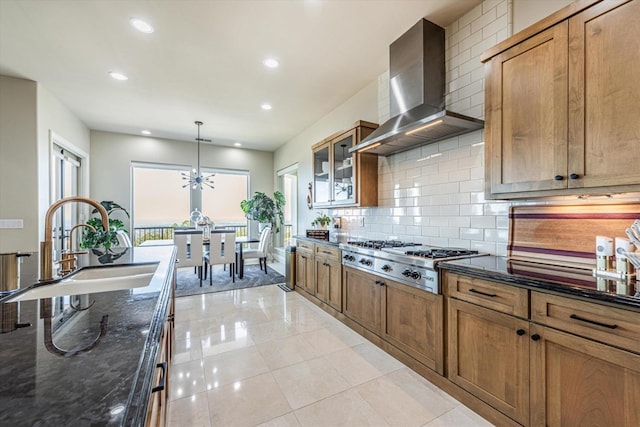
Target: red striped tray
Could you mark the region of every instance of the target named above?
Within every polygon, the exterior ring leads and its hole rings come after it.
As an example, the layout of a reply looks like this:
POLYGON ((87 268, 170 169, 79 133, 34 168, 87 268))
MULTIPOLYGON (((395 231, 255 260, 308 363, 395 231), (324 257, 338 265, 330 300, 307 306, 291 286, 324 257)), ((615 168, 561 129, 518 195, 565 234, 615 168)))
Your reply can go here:
POLYGON ((510 228, 507 254, 508 258, 581 268, 595 268, 595 239, 597 235, 626 238, 625 229, 629 227, 635 219, 640 219, 640 203, 625 203, 620 204, 558 205, 526 206, 512 206, 509 215, 510 228))

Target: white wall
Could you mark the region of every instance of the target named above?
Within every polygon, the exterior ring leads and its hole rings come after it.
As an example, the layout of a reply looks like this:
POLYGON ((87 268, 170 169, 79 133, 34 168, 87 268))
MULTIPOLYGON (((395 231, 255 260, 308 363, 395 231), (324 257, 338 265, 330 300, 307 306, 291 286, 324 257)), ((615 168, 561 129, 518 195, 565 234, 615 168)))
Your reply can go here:
POLYGON ((44 232, 44 215, 50 203, 50 131, 55 132, 88 153, 89 149, 89 130, 50 92, 36 82, 4 76, 0 76, 0 219, 24 219, 24 229, 0 229, 0 252, 21 251, 37 251, 44 232))
POLYGON ((19 251, 38 251, 38 234, 39 220, 37 174, 37 83, 30 81, 0 75, 0 219, 24 219, 24 229, 0 229, 0 253, 19 251))
MULTIPOLYGON (((192 167, 197 165, 197 145, 193 142, 189 142, 98 131, 91 131, 91 197, 97 200, 112 200, 131 212, 131 162, 168 164, 192 167)), ((250 174, 250 193, 257 191, 273 194, 274 171, 273 153, 261 151, 201 144, 201 167, 219 168, 237 170, 248 170, 250 174)))
POLYGON ((575 0, 513 0, 513 32, 514 34, 533 24, 574 1, 575 0))

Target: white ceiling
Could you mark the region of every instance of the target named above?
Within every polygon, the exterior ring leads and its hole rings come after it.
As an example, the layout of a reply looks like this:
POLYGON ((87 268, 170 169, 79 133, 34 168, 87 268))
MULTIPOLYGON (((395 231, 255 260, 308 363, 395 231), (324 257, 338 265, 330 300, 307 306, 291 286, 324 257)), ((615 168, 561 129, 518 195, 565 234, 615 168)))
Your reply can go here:
POLYGON ((359 91, 388 68, 388 45, 424 16, 444 28, 482 0, 63 0, 0 0, 0 74, 37 81, 53 93, 90 129, 135 134, 146 128, 156 137, 193 141, 196 133, 195 119, 203 121, 202 135, 220 146, 241 142, 243 147, 271 151, 289 140, 359 91), (155 32, 149 35, 138 32, 128 23, 131 17, 143 18, 154 26, 155 32), (277 57, 282 66, 274 70, 265 68, 261 61, 267 56, 277 57), (107 73, 115 69, 129 76, 126 82, 114 81, 107 73), (260 106, 264 101, 273 104, 272 111, 263 111, 260 106))

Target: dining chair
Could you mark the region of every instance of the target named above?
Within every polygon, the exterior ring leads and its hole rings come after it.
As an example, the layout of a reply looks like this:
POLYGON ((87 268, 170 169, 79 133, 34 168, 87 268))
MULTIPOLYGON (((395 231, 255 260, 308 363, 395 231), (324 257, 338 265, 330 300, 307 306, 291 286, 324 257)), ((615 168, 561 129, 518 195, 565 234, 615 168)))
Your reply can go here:
POLYGON ((262 232, 260 236, 260 240, 257 249, 253 249, 251 248, 243 250, 242 255, 242 259, 239 260, 240 265, 240 269, 244 269, 244 261, 247 259, 253 259, 257 258, 259 262, 260 268, 262 270, 264 264, 264 271, 267 275, 267 258, 269 251, 269 247, 271 240, 272 231, 270 227, 266 227, 262 232))
POLYGON ((209 250, 205 257, 205 269, 209 268, 209 275, 210 287, 212 284, 213 273, 212 269, 213 265, 224 264, 224 265, 229 264, 230 266, 229 272, 234 284, 235 282, 235 244, 236 236, 235 232, 229 232, 227 233, 212 233, 210 239, 209 250))
POLYGON ((116 233, 116 237, 118 241, 117 247, 131 247, 133 246, 131 241, 126 231, 122 230, 117 230, 116 233))
POLYGON ((174 231, 174 243, 177 247, 177 257, 178 261, 177 268, 190 267, 195 267, 200 281, 200 286, 202 286, 203 251, 203 241, 202 230, 191 230, 178 230, 174 231))

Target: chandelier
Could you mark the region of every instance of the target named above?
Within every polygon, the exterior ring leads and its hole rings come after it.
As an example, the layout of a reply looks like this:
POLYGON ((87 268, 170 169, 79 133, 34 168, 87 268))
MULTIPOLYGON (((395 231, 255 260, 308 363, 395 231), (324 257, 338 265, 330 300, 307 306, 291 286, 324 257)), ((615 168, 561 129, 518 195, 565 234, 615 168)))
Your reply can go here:
POLYGON ((202 175, 200 169, 200 142, 213 142, 208 139, 204 139, 200 137, 200 126, 204 123, 200 121, 195 121, 198 130, 197 131, 197 168, 192 169, 191 173, 181 172, 182 179, 188 181, 181 188, 185 188, 189 186, 193 189, 200 188, 201 191, 205 185, 213 189, 213 178, 215 174, 202 175))

